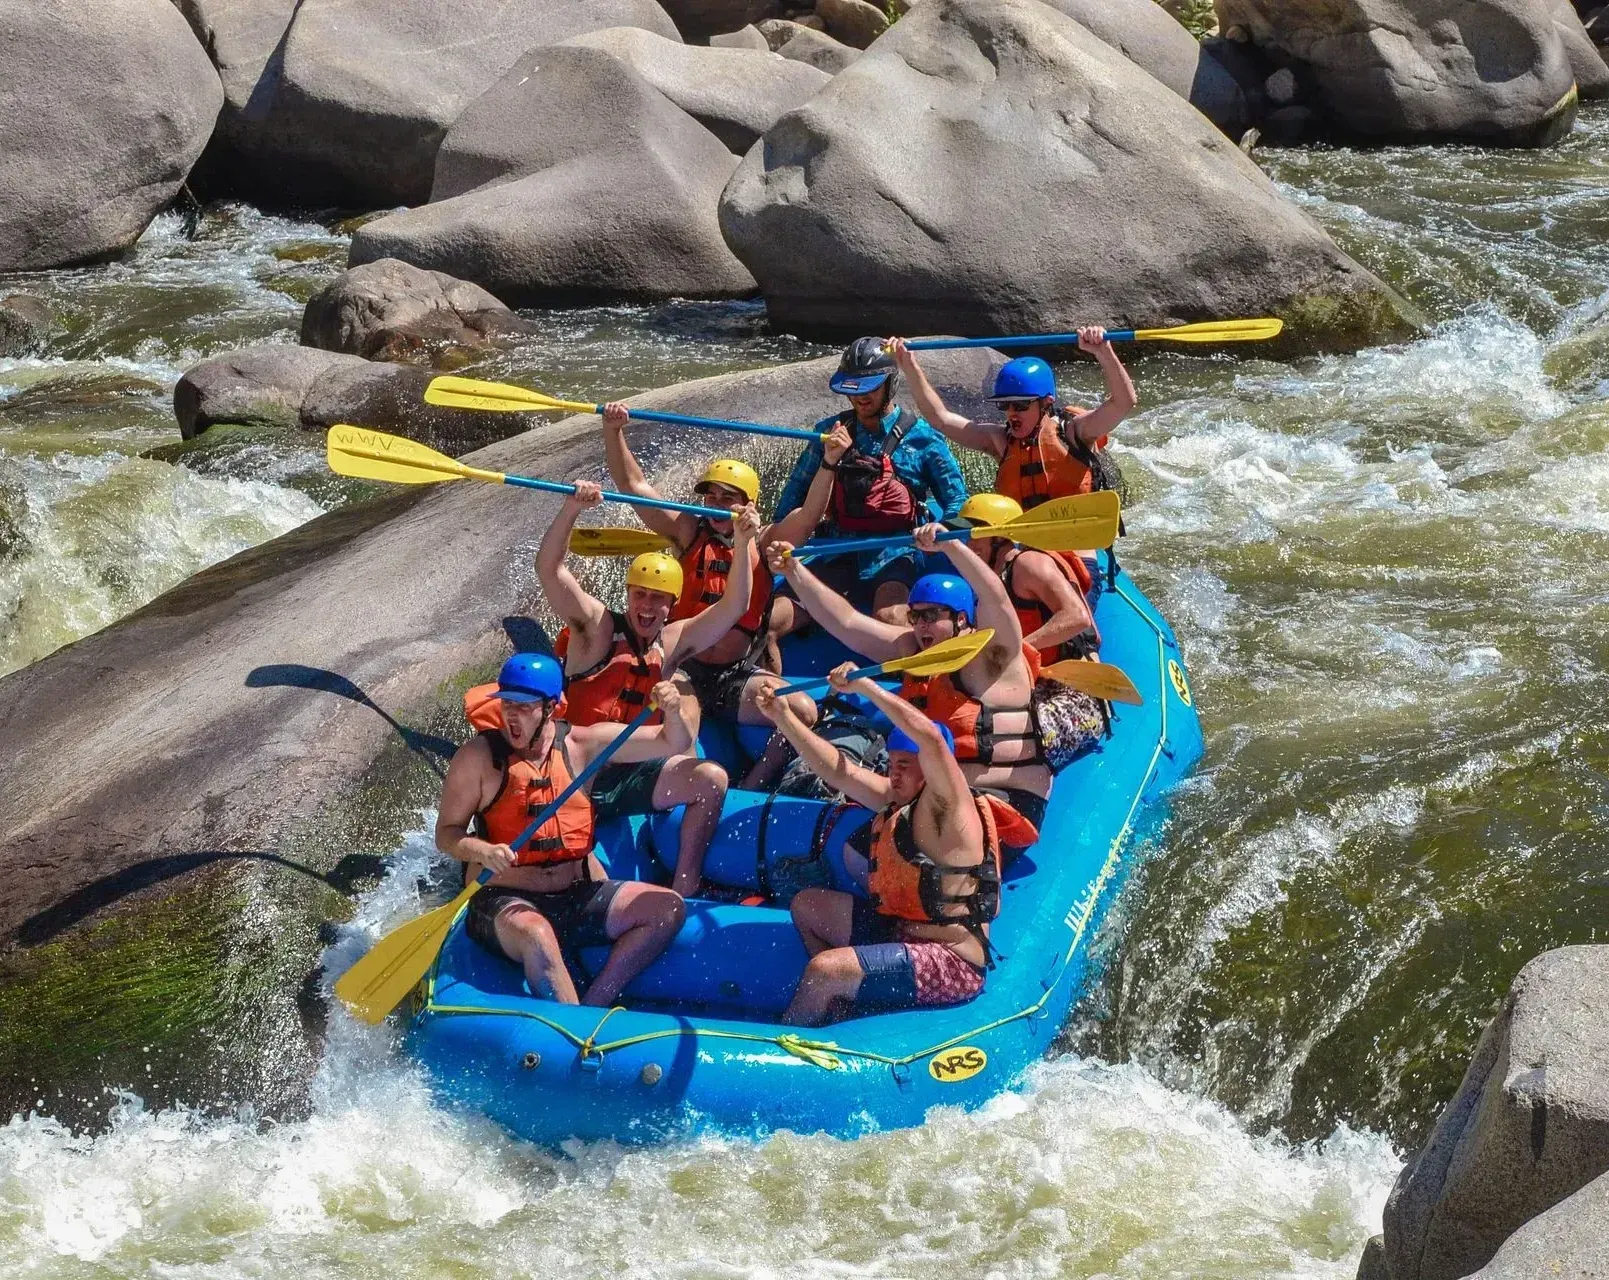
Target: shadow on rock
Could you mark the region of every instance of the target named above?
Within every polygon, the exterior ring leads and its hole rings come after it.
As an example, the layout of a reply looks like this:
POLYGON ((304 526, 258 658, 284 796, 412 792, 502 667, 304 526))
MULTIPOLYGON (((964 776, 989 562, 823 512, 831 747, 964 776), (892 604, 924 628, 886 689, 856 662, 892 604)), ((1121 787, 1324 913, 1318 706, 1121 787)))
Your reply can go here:
POLYGON ((369 708, 384 719, 397 733, 408 750, 420 756, 441 777, 446 776, 440 761, 450 760, 458 744, 440 736, 422 733, 399 722, 350 679, 335 672, 300 664, 288 663, 257 666, 249 673, 245 683, 248 688, 293 687, 334 694, 369 708))

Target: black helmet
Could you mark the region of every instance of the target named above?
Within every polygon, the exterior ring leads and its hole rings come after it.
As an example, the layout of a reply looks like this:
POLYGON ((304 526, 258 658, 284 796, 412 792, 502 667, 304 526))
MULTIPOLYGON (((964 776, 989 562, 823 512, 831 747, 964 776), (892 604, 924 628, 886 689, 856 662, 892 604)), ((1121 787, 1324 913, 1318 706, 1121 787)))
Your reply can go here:
POLYGON ((891 355, 886 351, 884 338, 870 336, 857 339, 843 353, 838 371, 830 379, 830 388, 835 392, 847 395, 861 395, 878 389, 894 375, 896 367, 891 355))

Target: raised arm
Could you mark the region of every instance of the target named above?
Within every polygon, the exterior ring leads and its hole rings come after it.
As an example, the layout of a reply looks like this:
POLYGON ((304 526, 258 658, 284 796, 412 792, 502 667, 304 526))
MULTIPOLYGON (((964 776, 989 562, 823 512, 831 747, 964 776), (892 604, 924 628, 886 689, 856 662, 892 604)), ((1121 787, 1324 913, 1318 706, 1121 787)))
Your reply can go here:
POLYGON ((850 433, 842 423, 834 423, 823 444, 824 461, 817 469, 802 503, 773 522, 760 536, 763 543, 780 540, 797 545, 805 541, 824 517, 836 477, 836 466, 851 443, 850 433))
POLYGON ((901 643, 909 633, 908 628, 896 627, 860 612, 846 599, 826 586, 800 561, 791 556, 792 545, 778 540, 765 548, 771 571, 784 575, 813 619, 845 645, 875 662, 886 661, 903 655, 901 643))
MULTIPOLYGON (((624 429, 628 421, 628 408, 621 402, 611 402, 605 406, 603 418, 603 433, 606 461, 612 481, 618 490, 639 497, 658 498, 662 496, 649 482, 626 441, 624 429)), ((689 514, 640 506, 635 511, 643 524, 651 530, 671 539, 684 549, 697 534, 697 518, 689 514)))
POLYGON ((731 571, 720 599, 690 619, 667 625, 665 629, 665 670, 673 670, 682 659, 711 647, 736 625, 746 611, 752 594, 754 571, 750 551, 759 528, 758 514, 750 503, 734 513, 734 540, 731 571))
POLYGON ((1102 368, 1108 395, 1101 405, 1073 420, 1072 427, 1080 441, 1090 445, 1108 435, 1137 405, 1137 394, 1131 378, 1112 345, 1105 338, 1103 329, 1098 326, 1087 326, 1079 330, 1079 349, 1093 355, 1102 368))
POLYGON ((920 415, 939 432, 955 443, 1000 458, 1004 451, 1004 428, 996 424, 979 424, 948 408, 931 383, 903 339, 896 337, 888 340, 888 350, 910 386, 913 400, 920 415))
POLYGON ((1020 650, 1022 638, 1021 624, 1000 577, 962 540, 936 541, 936 535, 944 531, 941 525, 933 524, 919 529, 916 535, 917 547, 926 552, 942 551, 972 588, 977 599, 977 616, 972 623, 979 629, 992 628, 995 633, 993 645, 1004 646, 1013 654, 1020 650))
POLYGON ((537 573, 549 605, 571 628, 577 639, 592 632, 600 626, 608 611, 603 603, 585 591, 567 567, 568 541, 580 512, 601 502, 601 488, 594 481, 575 481, 577 492, 565 498, 558 514, 542 539, 536 558, 537 573))
POLYGON ((888 804, 890 796, 889 782, 885 777, 850 761, 838 748, 818 735, 797 716, 787 698, 777 698, 773 688, 768 686, 756 696, 757 708, 777 726, 807 765, 824 783, 869 809, 880 810, 888 804))
POLYGON ((910 703, 870 679, 847 681, 842 678, 851 668, 846 664, 832 672, 834 689, 862 695, 879 708, 896 727, 904 731, 916 744, 926 786, 935 790, 938 798, 947 804, 951 813, 970 808, 970 787, 962 770, 933 721, 910 703))

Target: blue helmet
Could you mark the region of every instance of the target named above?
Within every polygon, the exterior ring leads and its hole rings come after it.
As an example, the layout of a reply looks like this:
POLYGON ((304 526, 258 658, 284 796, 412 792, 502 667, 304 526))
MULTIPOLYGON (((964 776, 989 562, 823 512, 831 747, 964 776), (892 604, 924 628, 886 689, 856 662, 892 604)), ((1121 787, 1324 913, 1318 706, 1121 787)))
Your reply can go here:
POLYGON ((830 390, 843 395, 857 395, 869 393, 884 385, 894 374, 896 367, 892 358, 884 348, 884 339, 876 337, 861 337, 850 345, 843 353, 838 370, 830 377, 830 390))
POLYGON ((990 399, 997 401, 1011 399, 1036 399, 1056 396, 1056 385, 1054 373, 1045 361, 1034 355, 1011 360, 997 371, 990 399))
POLYGON ((557 701, 562 695, 564 687, 563 670, 554 658, 544 654, 518 653, 506 660, 499 673, 497 698, 514 703, 529 703, 541 700, 557 701))
POLYGON ((970 585, 961 577, 951 574, 928 574, 918 579, 911 588, 908 600, 908 606, 935 605, 947 608, 957 614, 965 614, 970 623, 976 621, 976 596, 970 585))
MULTIPOLYGON (((896 725, 885 742, 888 752, 901 751, 915 753, 919 751, 918 743, 896 725)), ((953 755, 955 750, 954 736, 948 726, 942 723, 934 722, 949 752, 953 755)))

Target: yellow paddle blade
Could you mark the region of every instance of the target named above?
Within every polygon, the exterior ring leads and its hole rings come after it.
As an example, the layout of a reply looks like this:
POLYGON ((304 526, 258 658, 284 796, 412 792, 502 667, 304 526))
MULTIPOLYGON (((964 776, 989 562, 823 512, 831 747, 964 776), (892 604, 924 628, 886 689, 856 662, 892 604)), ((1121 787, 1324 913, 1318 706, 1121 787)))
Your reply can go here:
POLYGON ((1134 331, 1134 340, 1164 340, 1197 343, 1266 340, 1276 336, 1283 330, 1284 322, 1278 318, 1255 318, 1204 322, 1163 328, 1134 331))
POLYGON ((916 655, 891 660, 880 664, 883 674, 906 673, 921 677, 952 673, 964 667, 982 652, 994 637, 992 627, 966 633, 938 643, 916 655))
POLYGON ((570 552, 584 557, 633 556, 648 552, 672 550, 675 544, 670 539, 647 530, 640 529, 605 527, 581 527, 573 531, 568 544, 570 552))
POLYGON ((1144 699, 1129 677, 1116 665, 1070 658, 1042 669, 1041 676, 1058 682, 1102 700, 1141 705, 1144 699))
POLYGON ((411 439, 348 424, 337 424, 327 431, 327 463, 338 474, 360 478, 410 484, 427 484, 462 478, 482 479, 502 484, 503 474, 470 467, 411 439))
POLYGON ((512 385, 446 375, 433 378, 426 388, 423 396, 427 403, 441 406, 501 412, 559 411, 592 413, 598 408, 595 404, 561 400, 537 391, 512 385))
POLYGON ((1049 501, 1004 524, 975 526, 971 538, 1007 537, 1025 546, 1048 551, 1076 551, 1110 547, 1118 534, 1121 503, 1116 492, 1105 490, 1049 501))
POLYGON ((359 1019, 372 1024, 379 1023, 407 997, 429 970, 439 952, 459 911, 482 886, 473 881, 452 901, 403 924, 383 937, 335 983, 334 992, 359 1019))

